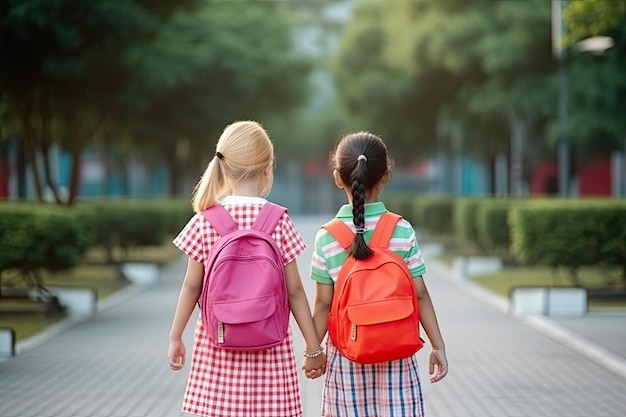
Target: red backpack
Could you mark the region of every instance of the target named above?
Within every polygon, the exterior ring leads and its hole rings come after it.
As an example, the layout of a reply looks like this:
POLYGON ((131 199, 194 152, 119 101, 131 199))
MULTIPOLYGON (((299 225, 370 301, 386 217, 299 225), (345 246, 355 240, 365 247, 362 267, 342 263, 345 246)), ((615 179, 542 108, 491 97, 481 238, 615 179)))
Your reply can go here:
POLYGON ((211 249, 209 258, 205 264, 204 284, 200 300, 201 315, 211 343, 217 347, 233 350, 260 350, 279 345, 287 336, 290 313, 287 294, 285 273, 281 251, 271 235, 280 219, 287 209, 267 201, 260 211, 251 230, 241 230, 223 206, 218 203, 202 212, 220 236, 211 249))
MULTIPOLYGON (((419 310, 417 295, 413 281, 405 261, 387 247, 400 216, 386 211, 379 219, 369 245, 374 253, 366 259, 358 260, 351 256, 346 260, 339 273, 328 318, 328 330, 331 340, 343 356, 355 362, 368 364, 391 361, 408 357, 416 353, 423 345, 419 332, 419 310)), ((323 226, 347 252, 354 238, 354 232, 340 219, 334 219, 323 226)))

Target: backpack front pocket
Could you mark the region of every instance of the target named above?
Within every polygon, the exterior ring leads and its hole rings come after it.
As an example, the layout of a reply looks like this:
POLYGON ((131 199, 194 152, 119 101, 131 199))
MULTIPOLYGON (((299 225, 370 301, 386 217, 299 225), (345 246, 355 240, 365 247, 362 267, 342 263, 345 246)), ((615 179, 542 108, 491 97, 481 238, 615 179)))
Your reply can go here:
POLYGON ((419 335, 419 322, 414 314, 415 308, 414 299, 410 297, 403 297, 351 305, 347 306, 347 316, 341 325, 346 335, 342 340, 347 340, 346 347, 348 358, 361 363, 373 363, 390 361, 410 356, 416 352, 422 345, 419 335))
POLYGON ((276 315, 277 301, 273 294, 265 297, 254 299, 234 302, 214 303, 211 307, 212 316, 210 320, 211 328, 209 334, 212 340, 217 346, 227 349, 239 350, 257 350, 261 347, 270 347, 281 343, 285 336, 279 327, 276 315), (251 349, 250 346, 256 346, 251 349))

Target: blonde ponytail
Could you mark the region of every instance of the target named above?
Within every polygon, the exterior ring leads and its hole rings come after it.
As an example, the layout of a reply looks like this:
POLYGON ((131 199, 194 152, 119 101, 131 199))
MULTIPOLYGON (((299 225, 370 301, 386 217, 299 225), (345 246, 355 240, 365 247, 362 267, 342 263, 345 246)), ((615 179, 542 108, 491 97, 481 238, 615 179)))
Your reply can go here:
POLYGON ((273 145, 267 133, 259 123, 252 121, 238 121, 226 127, 219 138, 216 148, 216 154, 207 167, 199 182, 194 189, 192 203, 194 211, 198 213, 220 201, 223 197, 232 193, 232 185, 256 178, 264 179, 262 196, 269 194, 273 183, 273 166, 274 158, 273 145))
POLYGON ((198 213, 207 208, 212 206, 218 202, 220 198, 227 193, 223 169, 221 162, 217 156, 215 156, 208 165, 201 178, 194 189, 193 193, 192 204, 194 211, 198 213))

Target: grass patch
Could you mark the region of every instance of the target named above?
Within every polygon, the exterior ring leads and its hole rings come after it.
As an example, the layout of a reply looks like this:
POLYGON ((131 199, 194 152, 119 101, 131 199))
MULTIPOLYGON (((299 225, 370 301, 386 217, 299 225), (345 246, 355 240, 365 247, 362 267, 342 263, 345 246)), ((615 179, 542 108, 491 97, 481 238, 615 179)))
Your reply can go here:
POLYGON ((51 287, 85 287, 94 288, 98 299, 103 298, 129 285, 130 282, 120 277, 116 267, 109 265, 100 265, 82 264, 69 271, 54 273, 48 273, 44 275, 44 285, 51 287))
POLYGON ((455 258, 459 257, 482 256, 486 256, 484 252, 478 247, 469 243, 460 241, 456 237, 448 235, 443 235, 425 234, 418 240, 424 244, 437 244, 442 245, 444 250, 442 254, 438 256, 438 260, 439 260, 449 266, 451 266, 455 258))
MULTIPOLYGON (((570 286, 574 284, 567 275, 556 269, 544 267, 517 266, 519 267, 505 267, 501 272, 497 273, 474 277, 471 280, 498 294, 508 297, 512 288, 516 286, 556 286, 563 285, 570 286)), ((585 288, 592 289, 605 288, 612 283, 616 287, 615 276, 619 273, 617 269, 586 267, 580 269, 578 274, 580 282, 584 284, 585 288)), ((626 309, 626 297, 619 298, 589 298, 589 309, 626 309)))
POLYGON ((65 318, 66 316, 62 314, 51 316, 20 314, 0 314, 0 327, 12 327, 15 331, 17 341, 25 339, 41 331, 65 318))
MULTIPOLYGON (((117 262, 152 262, 160 264, 167 263, 176 259, 181 255, 181 251, 170 242, 161 246, 140 247, 130 248, 126 250, 119 248, 113 248, 112 253, 113 259, 117 262)), ((85 256, 85 263, 108 263, 108 256, 107 251, 103 248, 95 247, 88 250, 85 256)))
MULTIPOLYGON (((94 288, 98 299, 104 298, 128 286, 130 282, 121 277, 117 266, 106 262, 106 253, 103 249, 94 248, 87 253, 83 263, 70 270, 52 273, 48 272, 42 273, 43 284, 47 287, 83 287, 94 288)), ((22 340, 39 332, 65 318, 64 314, 57 314, 49 316, 39 313, 0 313, 0 326, 14 328, 17 340, 22 340)), ((158 247, 135 248, 126 252, 120 249, 114 251, 115 259, 133 262, 154 262, 162 265, 175 260, 182 254, 174 245, 169 243, 158 247)), ((3 271, 2 278, 3 290, 18 287, 24 287, 20 280, 19 274, 14 271, 3 271)), ((31 301, 15 299, 0 299, 0 302, 11 309, 15 309, 14 303, 23 303, 26 309, 31 301)))

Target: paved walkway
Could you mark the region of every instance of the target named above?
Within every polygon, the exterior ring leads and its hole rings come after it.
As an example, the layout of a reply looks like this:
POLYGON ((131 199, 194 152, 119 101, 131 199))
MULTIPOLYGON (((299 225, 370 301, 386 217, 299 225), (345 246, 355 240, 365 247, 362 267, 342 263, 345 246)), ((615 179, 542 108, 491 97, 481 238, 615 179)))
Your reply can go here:
MULTIPOLYGON (((427 383, 427 348, 418 353, 423 376, 428 417, 575 417, 621 417, 626 415, 626 315, 591 315, 580 319, 550 320, 544 318, 516 319, 506 315, 506 302, 468 283, 455 280, 448 269, 429 258, 426 252, 428 271, 426 280, 437 310, 448 351, 450 372, 446 379, 436 385, 427 383)), ((97 316, 85 323, 59 326, 48 333, 19 344, 20 355, 0 364, 0 417, 148 417, 177 416, 189 367, 178 373, 169 370, 166 357, 168 331, 185 265, 182 259, 164 268, 158 284, 126 291, 102 305, 97 316)), ((310 381, 302 378, 301 386, 306 417, 318 416, 322 380, 310 381)), ((324 219, 303 217, 294 220, 310 246, 315 232, 324 219)), ((303 281, 312 301, 313 284, 306 278, 311 249, 299 259, 303 281)), ((302 350, 301 338, 296 334, 296 353, 302 350)), ((187 347, 191 346, 191 326, 186 333, 187 347)))

